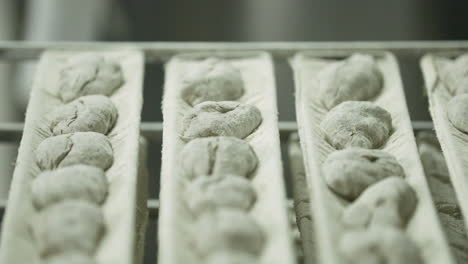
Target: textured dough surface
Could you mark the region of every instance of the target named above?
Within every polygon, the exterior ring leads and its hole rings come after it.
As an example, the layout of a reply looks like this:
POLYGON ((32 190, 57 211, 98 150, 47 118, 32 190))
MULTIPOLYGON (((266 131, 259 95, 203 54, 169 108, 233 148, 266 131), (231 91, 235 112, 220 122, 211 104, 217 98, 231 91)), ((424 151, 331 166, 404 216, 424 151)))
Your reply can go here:
POLYGON ((389 226, 403 229, 413 214, 416 208, 418 200, 416 194, 412 188, 405 180, 395 177, 389 177, 371 186, 363 192, 357 200, 346 208, 343 213, 343 222, 349 226, 356 228, 364 228, 369 225, 374 226, 389 226))
POLYGON ((190 140, 201 137, 220 136, 231 136, 243 139, 249 135, 260 125, 262 118, 260 111, 256 106, 232 101, 228 101, 216 102, 211 101, 197 104, 193 109, 184 116, 184 127, 182 133, 183 140, 190 140))
POLYGON ((101 56, 94 54, 81 54, 71 57, 67 62, 67 63, 60 72, 59 87, 59 97, 65 102, 71 101, 81 96, 88 95, 98 94, 110 96, 114 91, 122 85, 124 81, 121 66, 116 62, 110 61, 101 56))
POLYGON ((206 211, 221 208, 227 208, 236 209, 244 211, 248 211, 252 206, 256 199, 256 194, 255 190, 252 186, 250 181, 241 176, 233 175, 213 175, 211 176, 203 176, 196 179, 187 187, 186 194, 186 200, 188 205, 194 214, 198 215, 206 211))
POLYGON ((352 231, 344 235, 339 246, 341 252, 347 261, 352 264, 420 264, 424 263, 421 257, 417 246, 404 232, 397 229, 389 228, 379 228, 375 227, 364 231, 352 231))
POLYGON ((392 128, 392 119, 390 114, 384 109, 375 104, 369 102, 349 101, 340 104, 327 113, 321 124, 321 127, 325 134, 328 142, 337 149, 342 149, 350 147, 358 147, 372 149, 381 147, 386 141, 390 135, 392 128))
POLYGON ((338 62, 327 67, 319 73, 319 78, 320 90, 319 96, 327 108, 330 109, 345 101, 361 101, 368 100, 377 96, 382 89, 383 77, 375 62, 374 58, 370 55, 362 54, 353 54, 345 60, 338 62))
POLYGON ((108 183, 104 171, 101 169, 96 167, 84 165, 75 165, 56 169, 52 171, 44 171, 36 177, 32 183, 31 192, 34 205, 37 209, 41 209, 65 200, 85 200, 97 204, 102 204, 106 197, 108 189, 108 183))
POLYGON ((229 174, 247 177, 255 170, 258 162, 257 157, 251 146, 246 141, 233 137, 209 137, 205 138, 198 138, 191 141, 185 145, 180 155, 181 166, 185 176, 191 180, 201 175, 225 175, 229 174))
POLYGON ((447 104, 447 115, 450 122, 459 130, 465 133, 468 133, 468 94, 463 94, 453 97, 447 104))
POLYGON ((104 220, 100 206, 85 201, 77 200, 68 200, 51 206, 40 212, 35 219, 33 223, 33 229, 38 248, 42 256, 46 257, 50 255, 60 254, 64 252, 80 252, 90 255, 94 254, 100 239, 104 231, 104 220))
POLYGON ((74 49, 48 50, 42 53, 36 72, 27 109, 24 129, 11 186, 7 207, 2 222, 0 263, 42 263, 30 225, 35 217, 39 212, 32 204, 31 185, 34 180, 41 172, 35 161, 36 149, 41 142, 52 135, 45 118, 47 114, 64 104, 58 96, 58 87, 60 71, 69 58, 77 54, 90 53, 105 57, 108 61, 117 61, 121 66, 125 81, 110 97, 119 112, 119 117, 108 138, 114 151, 114 159, 113 166, 106 171, 106 176, 109 181, 110 190, 104 202, 100 207, 106 220, 106 231, 93 257, 97 263, 129 264, 134 263, 135 247, 135 218, 141 218, 146 209, 146 202, 137 205, 136 197, 141 195, 141 191, 137 192, 137 186, 142 180, 138 173, 138 145, 140 117, 142 102, 142 89, 144 65, 144 56, 140 50, 129 47, 116 47, 108 48, 103 46, 97 50, 90 50, 85 47, 78 47, 74 49))
POLYGON ((350 149, 341 150, 333 152, 327 157, 322 166, 322 171, 327 185, 335 192, 341 196, 349 200, 353 200, 359 196, 366 188, 385 178, 393 176, 400 177, 405 177, 405 172, 393 155, 381 150, 373 150, 357 148, 348 148, 350 149))
POLYGON ((106 134, 113 128, 118 117, 118 111, 113 102, 108 97, 100 95, 90 95, 81 97, 67 104, 58 107, 47 116, 50 123, 50 129, 53 135, 58 135, 79 132, 95 132, 103 134, 106 134))
MULTIPOLYGON (((291 61, 293 67, 296 87, 296 111, 305 165, 306 175, 311 197, 311 211, 314 215, 313 219, 314 231, 319 242, 320 250, 318 256, 318 263, 340 264, 346 263, 342 256, 337 252, 340 239, 343 234, 350 230, 342 221, 342 215, 343 211, 349 203, 333 192, 326 184, 321 166, 328 155, 337 150, 327 142, 325 134, 320 125, 329 111, 317 95, 319 85, 317 76, 322 69, 335 62, 334 56, 344 57, 350 55, 354 51, 347 49, 339 49, 332 52, 324 51, 311 51, 298 53, 291 61)), ((377 64, 384 77, 383 90, 372 102, 388 111, 392 118, 392 132, 380 149, 394 156, 405 171, 405 179, 415 191, 419 200, 417 209, 406 226, 405 232, 418 247, 426 264, 454 263, 449 247, 441 228, 418 154, 414 137, 397 59, 394 55, 388 52, 374 51, 373 54, 377 64)))
POLYGON ((457 58, 453 61, 452 61, 441 70, 441 75, 447 85, 448 90, 454 95, 458 95, 468 93, 468 54, 463 54, 457 58))
MULTIPOLYGON (((267 238, 260 256, 256 256, 258 264, 273 264, 294 263, 295 259, 287 212, 287 203, 282 172, 278 122, 276 93, 273 62, 269 53, 256 52, 238 52, 214 53, 210 52, 182 54, 173 57, 166 65, 163 105, 164 132, 163 139, 161 178, 161 207, 159 213, 159 236, 158 264, 174 264, 191 263, 196 264, 207 263, 196 251, 193 231, 197 219, 187 205, 185 194, 195 175, 203 177, 210 175, 210 168, 214 168, 211 176, 220 175, 235 175, 241 177, 248 177, 257 194, 255 205, 248 211, 248 215, 253 219, 265 234, 267 238), (199 153, 206 152, 206 145, 191 150, 183 150, 198 138, 187 143, 181 138, 184 116, 194 108, 181 97, 182 91, 185 87, 183 80, 186 73, 194 71, 203 64, 204 59, 216 55, 240 71, 244 87, 244 94, 237 99, 232 99, 244 104, 255 105, 261 112, 262 122, 252 134, 243 140, 251 146, 246 148, 248 158, 241 157, 243 150, 234 156, 226 156, 227 168, 235 173, 230 173, 209 165, 209 158, 213 156, 215 164, 221 164, 215 156, 210 154, 199 157, 199 153), (193 161, 189 163, 189 176, 183 163, 185 158, 181 153, 185 151, 193 161), (231 162, 239 163, 244 172, 239 172, 231 162), (192 169, 199 169, 195 174, 192 169), (214 173, 215 169, 222 173, 214 173)), ((244 144, 232 143, 232 147, 244 149, 244 144)), ((223 144, 217 144, 219 158, 223 144)))
POLYGON ((187 73, 184 77, 184 86, 181 92, 181 97, 189 104, 193 106, 206 101, 234 101, 241 97, 244 93, 244 83, 240 71, 228 62, 217 58, 207 58, 198 67, 187 73))
POLYGON ((39 144, 36 150, 36 161, 39 167, 43 170, 50 170, 62 167, 79 164, 94 166, 106 170, 113 164, 113 151, 112 146, 108 138, 104 135, 94 132, 77 132, 77 133, 55 136, 47 138, 39 144))
POLYGON ((202 215, 198 220, 194 228, 196 244, 199 253, 203 256, 208 256, 219 251, 236 251, 257 256, 261 253, 265 243, 265 237, 261 229, 251 216, 245 212, 239 210, 221 209, 202 215))

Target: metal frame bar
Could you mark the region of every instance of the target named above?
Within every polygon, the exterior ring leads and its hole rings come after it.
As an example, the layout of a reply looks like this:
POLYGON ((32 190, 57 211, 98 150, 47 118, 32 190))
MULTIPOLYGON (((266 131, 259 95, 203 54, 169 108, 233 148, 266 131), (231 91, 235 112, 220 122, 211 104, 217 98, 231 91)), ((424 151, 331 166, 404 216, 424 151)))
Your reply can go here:
POLYGON ((0 59, 5 60, 29 60, 38 58, 41 52, 47 49, 62 49, 85 48, 89 49, 110 48, 120 48, 124 47, 141 49, 145 52, 146 62, 152 62, 165 61, 170 57, 178 53, 185 52, 206 52, 217 53, 227 51, 256 51, 261 50, 271 53, 273 57, 285 59, 300 51, 309 51, 313 50, 326 52, 339 50, 358 51, 386 50, 394 53, 398 55, 419 56, 429 52, 434 52, 449 51, 454 53, 468 50, 468 41, 400 41, 378 42, 365 41, 347 42, 31 42, 5 41, 0 43, 0 59))
MULTIPOLYGON (((19 142, 21 139, 24 124, 20 122, 0 122, 0 142, 19 142)), ((150 140, 155 141, 160 141, 162 136, 162 122, 143 122, 141 125, 141 132, 143 136, 150 140)), ((297 131, 297 126, 296 122, 282 121, 279 124, 279 128, 280 134, 282 139, 288 137, 292 133, 297 131)), ((431 121, 413 121, 412 124, 414 130, 429 130, 433 129, 433 125, 431 121)))

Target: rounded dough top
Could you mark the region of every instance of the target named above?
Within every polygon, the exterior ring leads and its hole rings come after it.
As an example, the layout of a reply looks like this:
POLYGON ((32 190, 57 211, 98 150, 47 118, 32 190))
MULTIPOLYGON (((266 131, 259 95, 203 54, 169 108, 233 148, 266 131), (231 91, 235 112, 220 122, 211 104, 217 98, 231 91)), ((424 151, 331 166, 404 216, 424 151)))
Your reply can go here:
POLYGON ((209 58, 202 61, 196 66, 195 66, 183 76, 183 86, 181 96, 189 105, 193 106, 206 101, 231 101, 239 99, 244 93, 244 82, 242 78, 241 72, 227 61, 215 58, 209 58))
POLYGON ((60 72, 58 96, 65 102, 71 101, 81 96, 97 94, 109 96, 124 83, 124 78, 120 64, 106 59, 99 55, 88 53, 90 54, 80 54, 70 58, 60 72))

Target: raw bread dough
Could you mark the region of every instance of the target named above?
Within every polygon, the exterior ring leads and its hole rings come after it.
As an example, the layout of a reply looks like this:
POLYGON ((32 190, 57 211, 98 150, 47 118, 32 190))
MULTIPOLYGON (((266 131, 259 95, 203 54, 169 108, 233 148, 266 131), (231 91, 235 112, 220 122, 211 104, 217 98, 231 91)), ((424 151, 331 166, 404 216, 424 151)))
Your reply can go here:
POLYGON ((184 127, 182 133, 182 138, 185 140, 190 140, 201 137, 218 136, 231 136, 239 138, 244 138, 251 134, 260 124, 262 120, 261 112, 259 110, 256 106, 237 102, 227 101, 217 102, 209 101, 198 104, 194 108, 184 116, 184 127))
POLYGON ((341 196, 349 200, 353 200, 359 196, 367 187, 385 178, 393 176, 401 177, 405 176, 404 170, 395 158, 390 154, 381 150, 373 150, 358 148, 351 148, 333 152, 327 157, 322 166, 322 171, 327 185, 335 192, 341 196))
POLYGON ((206 101, 233 101, 238 99, 244 94, 244 83, 240 71, 229 63, 229 62, 215 58, 208 58, 201 62, 197 67, 192 67, 193 71, 187 72, 183 78, 183 86, 181 96, 187 103, 193 106, 206 101))
POLYGON ((180 156, 183 175, 190 179, 206 175, 237 175, 246 177, 253 173, 257 165, 258 161, 257 157, 251 146, 246 141, 232 137, 208 137, 194 139, 184 146, 180 156))
POLYGON ((103 203, 106 197, 108 189, 108 183, 104 171, 100 168, 84 165, 75 165, 56 169, 52 171, 44 171, 35 178, 32 184, 31 196, 34 204, 37 209, 41 209, 65 200, 85 200, 97 204, 103 203))
POLYGON ((351 147, 358 147, 371 149, 381 147, 387 140, 392 129, 392 119, 390 114, 384 109, 370 102, 352 101, 348 101, 340 104, 327 113, 320 125, 325 134, 327 140, 331 145, 337 149, 341 149, 351 147))
POLYGON ((422 264, 423 262, 418 248, 414 242, 402 231, 397 229, 386 227, 375 227, 370 229, 361 231, 352 231, 343 235, 339 244, 339 249, 346 260, 351 264, 422 264))
POLYGON ((60 167, 64 167, 79 164, 89 165, 101 168, 105 170, 109 168, 113 162, 113 151, 111 143, 105 135, 94 132, 76 132, 76 133, 61 135, 47 138, 39 144, 36 150, 36 161, 39 167, 43 170, 52 170, 60 167))
POLYGON ((81 200, 68 200, 53 205, 38 213, 32 225, 38 249, 41 255, 45 257, 66 252, 80 252, 84 254, 90 255, 94 254, 104 230, 104 221, 100 206, 81 200))
POLYGON ((232 251, 259 256, 264 247, 265 241, 264 233, 259 226, 249 214, 240 210, 225 209, 203 214, 197 221, 194 227, 196 246, 201 256, 208 256, 220 251, 232 251))
POLYGON ((67 253, 63 253, 48 257, 48 258, 43 261, 43 264, 96 264, 96 261, 95 261, 93 256, 89 256, 85 254, 78 252, 65 252, 67 253))
POLYGON ((50 123, 50 129, 53 135, 58 135, 76 132, 96 132, 106 134, 112 129, 118 117, 118 111, 114 104, 108 97, 100 95, 90 95, 81 97, 67 104, 60 106, 46 116, 50 123))
POLYGON ((468 53, 460 56, 456 59, 448 64, 442 69, 440 73, 447 86, 448 89, 452 94, 457 95, 468 93, 468 53))
POLYGON ((389 177, 371 186, 363 192, 357 200, 346 208, 343 213, 343 222, 349 226, 357 228, 364 228, 369 225, 374 226, 389 226, 403 229, 415 211, 418 201, 415 191, 412 188, 405 180, 395 177, 389 177))
POLYGON ((109 96, 124 83, 124 79, 121 67, 117 62, 109 61, 100 55, 92 54, 80 54, 70 58, 60 72, 58 96, 65 102, 71 101, 81 96, 87 95, 98 94, 109 96))
MULTIPOLYGON (((468 133, 468 94, 463 94, 453 97, 447 104, 447 115, 450 122, 459 130, 465 133, 468 133)), ((468 85, 468 80, 466 84, 468 85)), ((468 86, 467 90, 468 93, 468 86)))
POLYGON ((259 263, 256 256, 242 252, 225 250, 227 251, 221 251, 213 253, 209 256, 207 258, 205 262, 207 264, 254 264, 259 263))
POLYGON ((320 93, 319 97, 323 100, 324 105, 329 109, 345 101, 361 101, 368 100, 375 97, 381 92, 383 84, 383 77, 381 72, 378 68, 376 62, 372 56, 364 54, 354 54, 345 60, 338 62, 327 67, 319 73, 319 89, 320 93))
POLYGON ((203 176, 196 179, 186 188, 186 200, 188 205, 194 214, 199 215, 208 210, 211 210, 219 208, 229 208, 247 211, 252 207, 256 199, 256 194, 255 190, 252 186, 250 181, 241 176, 233 175, 215 175, 211 176, 203 176))

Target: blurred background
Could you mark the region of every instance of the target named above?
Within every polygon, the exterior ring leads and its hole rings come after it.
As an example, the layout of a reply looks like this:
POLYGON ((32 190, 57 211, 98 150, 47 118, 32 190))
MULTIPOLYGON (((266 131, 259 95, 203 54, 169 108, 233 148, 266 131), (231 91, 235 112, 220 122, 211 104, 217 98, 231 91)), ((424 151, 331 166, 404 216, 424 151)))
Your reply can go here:
MULTIPOLYGON (((0 0, 0 40, 43 41, 248 41, 345 41, 444 40, 468 39, 468 30, 465 20, 468 1, 404 0, 381 1, 369 0, 356 1, 322 0, 311 1, 260 0, 250 1, 246 0, 226 1, 213 0, 201 1, 81 0, 0 0)), ((6 121, 19 122, 23 120, 34 70, 34 62, 15 63, 0 61, 0 122, 6 121)), ((429 120, 426 99, 423 95, 423 85, 417 59, 399 58, 412 120, 429 120)), ((163 81, 163 65, 147 64, 145 71, 145 103, 143 113, 143 121, 162 121, 160 106, 163 81)), ((279 100, 280 120, 291 121, 295 120, 293 86, 290 68, 285 62, 275 64, 279 100)), ((0 142, 0 199, 6 199, 18 143, 0 142)), ((151 147, 150 152, 151 175, 159 175, 159 147, 151 147)), ((152 196, 157 197, 157 189, 151 189, 152 196)), ((152 184, 157 185, 158 178, 152 178, 152 184)))

